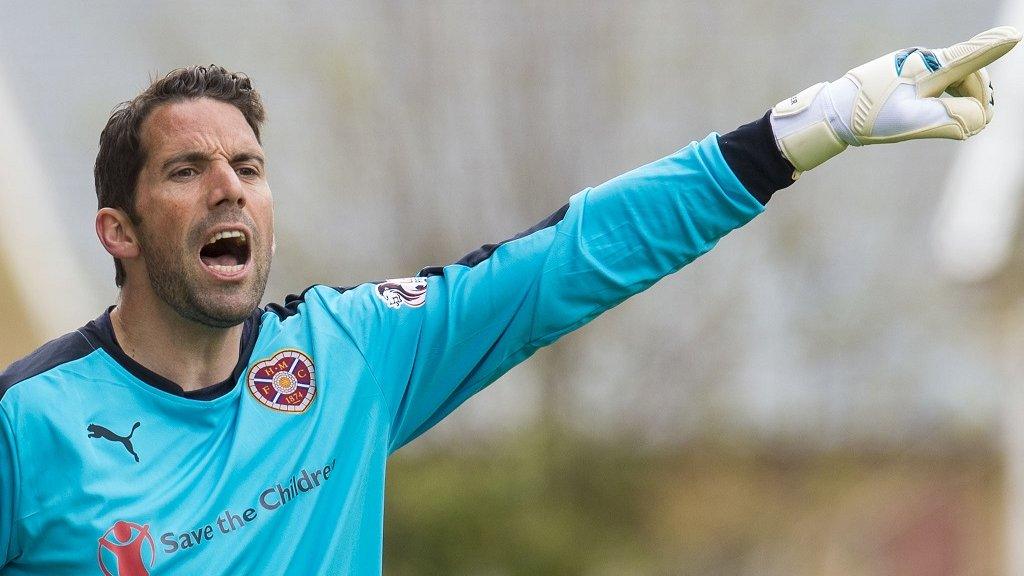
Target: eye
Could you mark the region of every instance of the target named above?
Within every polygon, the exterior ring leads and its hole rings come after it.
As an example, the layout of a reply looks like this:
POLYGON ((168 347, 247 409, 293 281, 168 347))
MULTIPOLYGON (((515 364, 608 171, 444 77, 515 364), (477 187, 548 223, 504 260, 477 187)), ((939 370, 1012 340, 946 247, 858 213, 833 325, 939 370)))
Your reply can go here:
POLYGON ((171 173, 171 179, 182 180, 190 178, 198 174, 198 172, 195 168, 189 167, 185 167, 177 170, 171 173))
POLYGON ((248 177, 257 177, 260 175, 260 171, 256 168, 252 166, 242 166, 237 169, 237 171, 241 176, 248 177))

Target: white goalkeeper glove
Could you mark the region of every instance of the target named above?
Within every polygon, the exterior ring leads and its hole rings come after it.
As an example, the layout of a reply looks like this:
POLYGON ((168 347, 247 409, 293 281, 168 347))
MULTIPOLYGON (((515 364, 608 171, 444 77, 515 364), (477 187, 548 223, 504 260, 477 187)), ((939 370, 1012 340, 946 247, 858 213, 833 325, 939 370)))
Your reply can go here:
POLYGON ((965 42, 942 49, 909 48, 888 54, 853 69, 836 81, 819 83, 776 105, 771 111, 771 123, 778 147, 796 170, 795 179, 803 171, 812 169, 852 145, 886 143, 923 138, 943 138, 963 140, 981 131, 992 118, 994 105, 992 85, 984 67, 1008 52, 1022 37, 1014 27, 1004 26, 986 31, 965 42), (939 97, 945 91, 950 97, 939 97))

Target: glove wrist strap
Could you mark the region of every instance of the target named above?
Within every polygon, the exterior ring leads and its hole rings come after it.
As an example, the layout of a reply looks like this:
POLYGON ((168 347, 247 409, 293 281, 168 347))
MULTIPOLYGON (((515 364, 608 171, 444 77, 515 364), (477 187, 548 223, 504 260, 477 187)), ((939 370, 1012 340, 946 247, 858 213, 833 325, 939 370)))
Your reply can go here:
POLYGON ((772 109, 771 116, 772 127, 779 150, 793 165, 797 172, 794 177, 798 177, 800 172, 810 170, 846 149, 848 143, 838 134, 849 131, 842 125, 839 132, 833 127, 832 121, 841 122, 829 97, 828 83, 823 82, 810 87, 790 98, 779 103, 772 109))

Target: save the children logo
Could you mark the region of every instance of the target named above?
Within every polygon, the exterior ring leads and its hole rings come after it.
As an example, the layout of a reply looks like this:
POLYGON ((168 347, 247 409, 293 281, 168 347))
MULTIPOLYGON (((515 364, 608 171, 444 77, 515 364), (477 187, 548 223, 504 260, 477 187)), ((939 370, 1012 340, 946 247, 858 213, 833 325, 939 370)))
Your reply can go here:
POLYGON ((156 558, 156 547, 148 524, 139 524, 119 519, 99 538, 97 552, 97 561, 103 576, 148 576, 156 558))
MULTIPOLYGON (((264 485, 250 494, 250 500, 217 513, 215 517, 207 517, 189 525, 170 530, 167 526, 151 529, 150 525, 118 520, 99 538, 97 552, 98 567, 104 576, 149 576, 159 553, 164 559, 177 554, 192 554, 210 548, 211 542, 231 537, 281 510, 288 509, 303 501, 309 505, 311 494, 320 492, 329 481, 336 466, 336 458, 332 457, 330 461, 318 466, 304 466, 289 477, 264 485), (154 542, 154 531, 159 534, 154 542)), ((280 523, 272 523, 265 529, 279 529, 280 523)))
POLYGON ((295 350, 283 350, 270 358, 256 363, 250 370, 247 379, 248 387, 253 397, 265 406, 282 412, 300 413, 306 410, 316 395, 315 372, 312 360, 302 352, 295 350))

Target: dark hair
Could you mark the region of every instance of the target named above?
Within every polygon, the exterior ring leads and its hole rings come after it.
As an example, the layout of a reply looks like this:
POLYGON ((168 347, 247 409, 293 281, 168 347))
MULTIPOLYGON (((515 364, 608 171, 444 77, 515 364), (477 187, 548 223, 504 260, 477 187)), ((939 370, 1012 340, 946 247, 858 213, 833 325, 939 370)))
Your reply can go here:
MULTIPOLYGON (((153 82, 147 89, 130 101, 124 102, 115 107, 101 135, 94 171, 95 185, 99 208, 110 207, 123 210, 134 223, 140 222, 135 207, 136 186, 139 174, 147 159, 147 153, 142 144, 141 137, 142 124, 149 114, 161 104, 182 100, 207 97, 231 104, 239 110, 260 142, 260 128, 265 120, 265 111, 260 97, 245 74, 231 73, 217 65, 180 68, 153 82)), ((115 258, 115 283, 119 288, 125 282, 125 271, 121 262, 115 258)))

